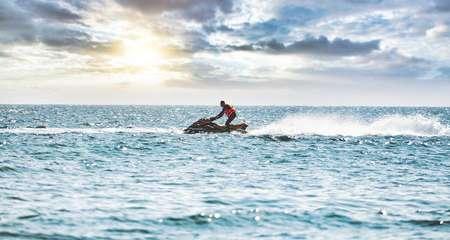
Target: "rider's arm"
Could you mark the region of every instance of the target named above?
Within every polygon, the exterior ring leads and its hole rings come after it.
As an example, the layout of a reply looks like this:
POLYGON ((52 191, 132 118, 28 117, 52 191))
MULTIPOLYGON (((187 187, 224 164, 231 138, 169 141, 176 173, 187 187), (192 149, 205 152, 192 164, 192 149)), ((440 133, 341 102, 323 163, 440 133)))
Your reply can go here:
POLYGON ((215 121, 215 120, 220 118, 224 115, 225 109, 222 109, 222 110, 217 116, 213 117, 210 118, 211 121, 215 121))

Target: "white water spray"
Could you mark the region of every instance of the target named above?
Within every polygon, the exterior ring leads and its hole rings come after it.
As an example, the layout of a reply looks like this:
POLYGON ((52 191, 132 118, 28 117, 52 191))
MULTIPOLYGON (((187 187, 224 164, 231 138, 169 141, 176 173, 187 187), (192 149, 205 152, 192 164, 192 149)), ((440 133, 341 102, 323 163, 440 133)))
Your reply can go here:
POLYGON ((352 117, 346 117, 335 115, 298 115, 294 116, 289 116, 273 123, 249 132, 253 135, 321 135, 332 136, 336 135, 349 136, 378 135, 393 135, 430 136, 446 136, 450 135, 450 127, 442 123, 436 118, 425 117, 421 115, 396 115, 384 116, 370 121, 366 121, 352 117))

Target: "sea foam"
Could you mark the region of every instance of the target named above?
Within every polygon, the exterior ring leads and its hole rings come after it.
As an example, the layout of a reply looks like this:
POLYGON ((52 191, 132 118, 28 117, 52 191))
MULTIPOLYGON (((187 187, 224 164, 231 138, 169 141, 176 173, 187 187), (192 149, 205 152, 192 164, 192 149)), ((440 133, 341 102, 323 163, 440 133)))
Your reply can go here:
POLYGON ((0 129, 0 133, 28 134, 58 134, 71 133, 92 134, 118 133, 181 133, 182 131, 178 129, 172 128, 13 128, 9 129, 0 129))
POLYGON ((392 136, 399 135, 424 136, 446 136, 450 135, 450 127, 442 123, 436 118, 432 118, 419 115, 390 115, 367 121, 353 117, 334 115, 293 115, 252 131, 249 134, 256 135, 315 135, 336 136, 334 135, 351 136, 378 135, 392 136))

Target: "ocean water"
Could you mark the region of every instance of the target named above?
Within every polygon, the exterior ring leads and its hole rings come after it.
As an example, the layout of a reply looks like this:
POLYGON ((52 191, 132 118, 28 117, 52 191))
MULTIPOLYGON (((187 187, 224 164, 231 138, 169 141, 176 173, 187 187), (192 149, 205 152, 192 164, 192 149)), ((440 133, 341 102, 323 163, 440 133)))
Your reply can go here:
POLYGON ((249 134, 183 134, 182 129, 201 117, 212 116, 219 111, 219 107, 179 106, 64 106, 0 105, 0 239, 450 239, 450 108, 320 107, 237 107, 238 115, 236 122, 245 121, 249 124, 249 134))

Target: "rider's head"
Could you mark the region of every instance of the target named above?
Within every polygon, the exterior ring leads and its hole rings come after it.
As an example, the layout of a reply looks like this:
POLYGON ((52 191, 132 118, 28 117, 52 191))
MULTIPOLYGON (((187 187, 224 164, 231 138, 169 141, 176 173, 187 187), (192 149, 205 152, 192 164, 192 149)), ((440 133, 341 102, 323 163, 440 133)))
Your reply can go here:
POLYGON ((221 100, 220 102, 220 106, 223 107, 225 106, 225 101, 221 100))

